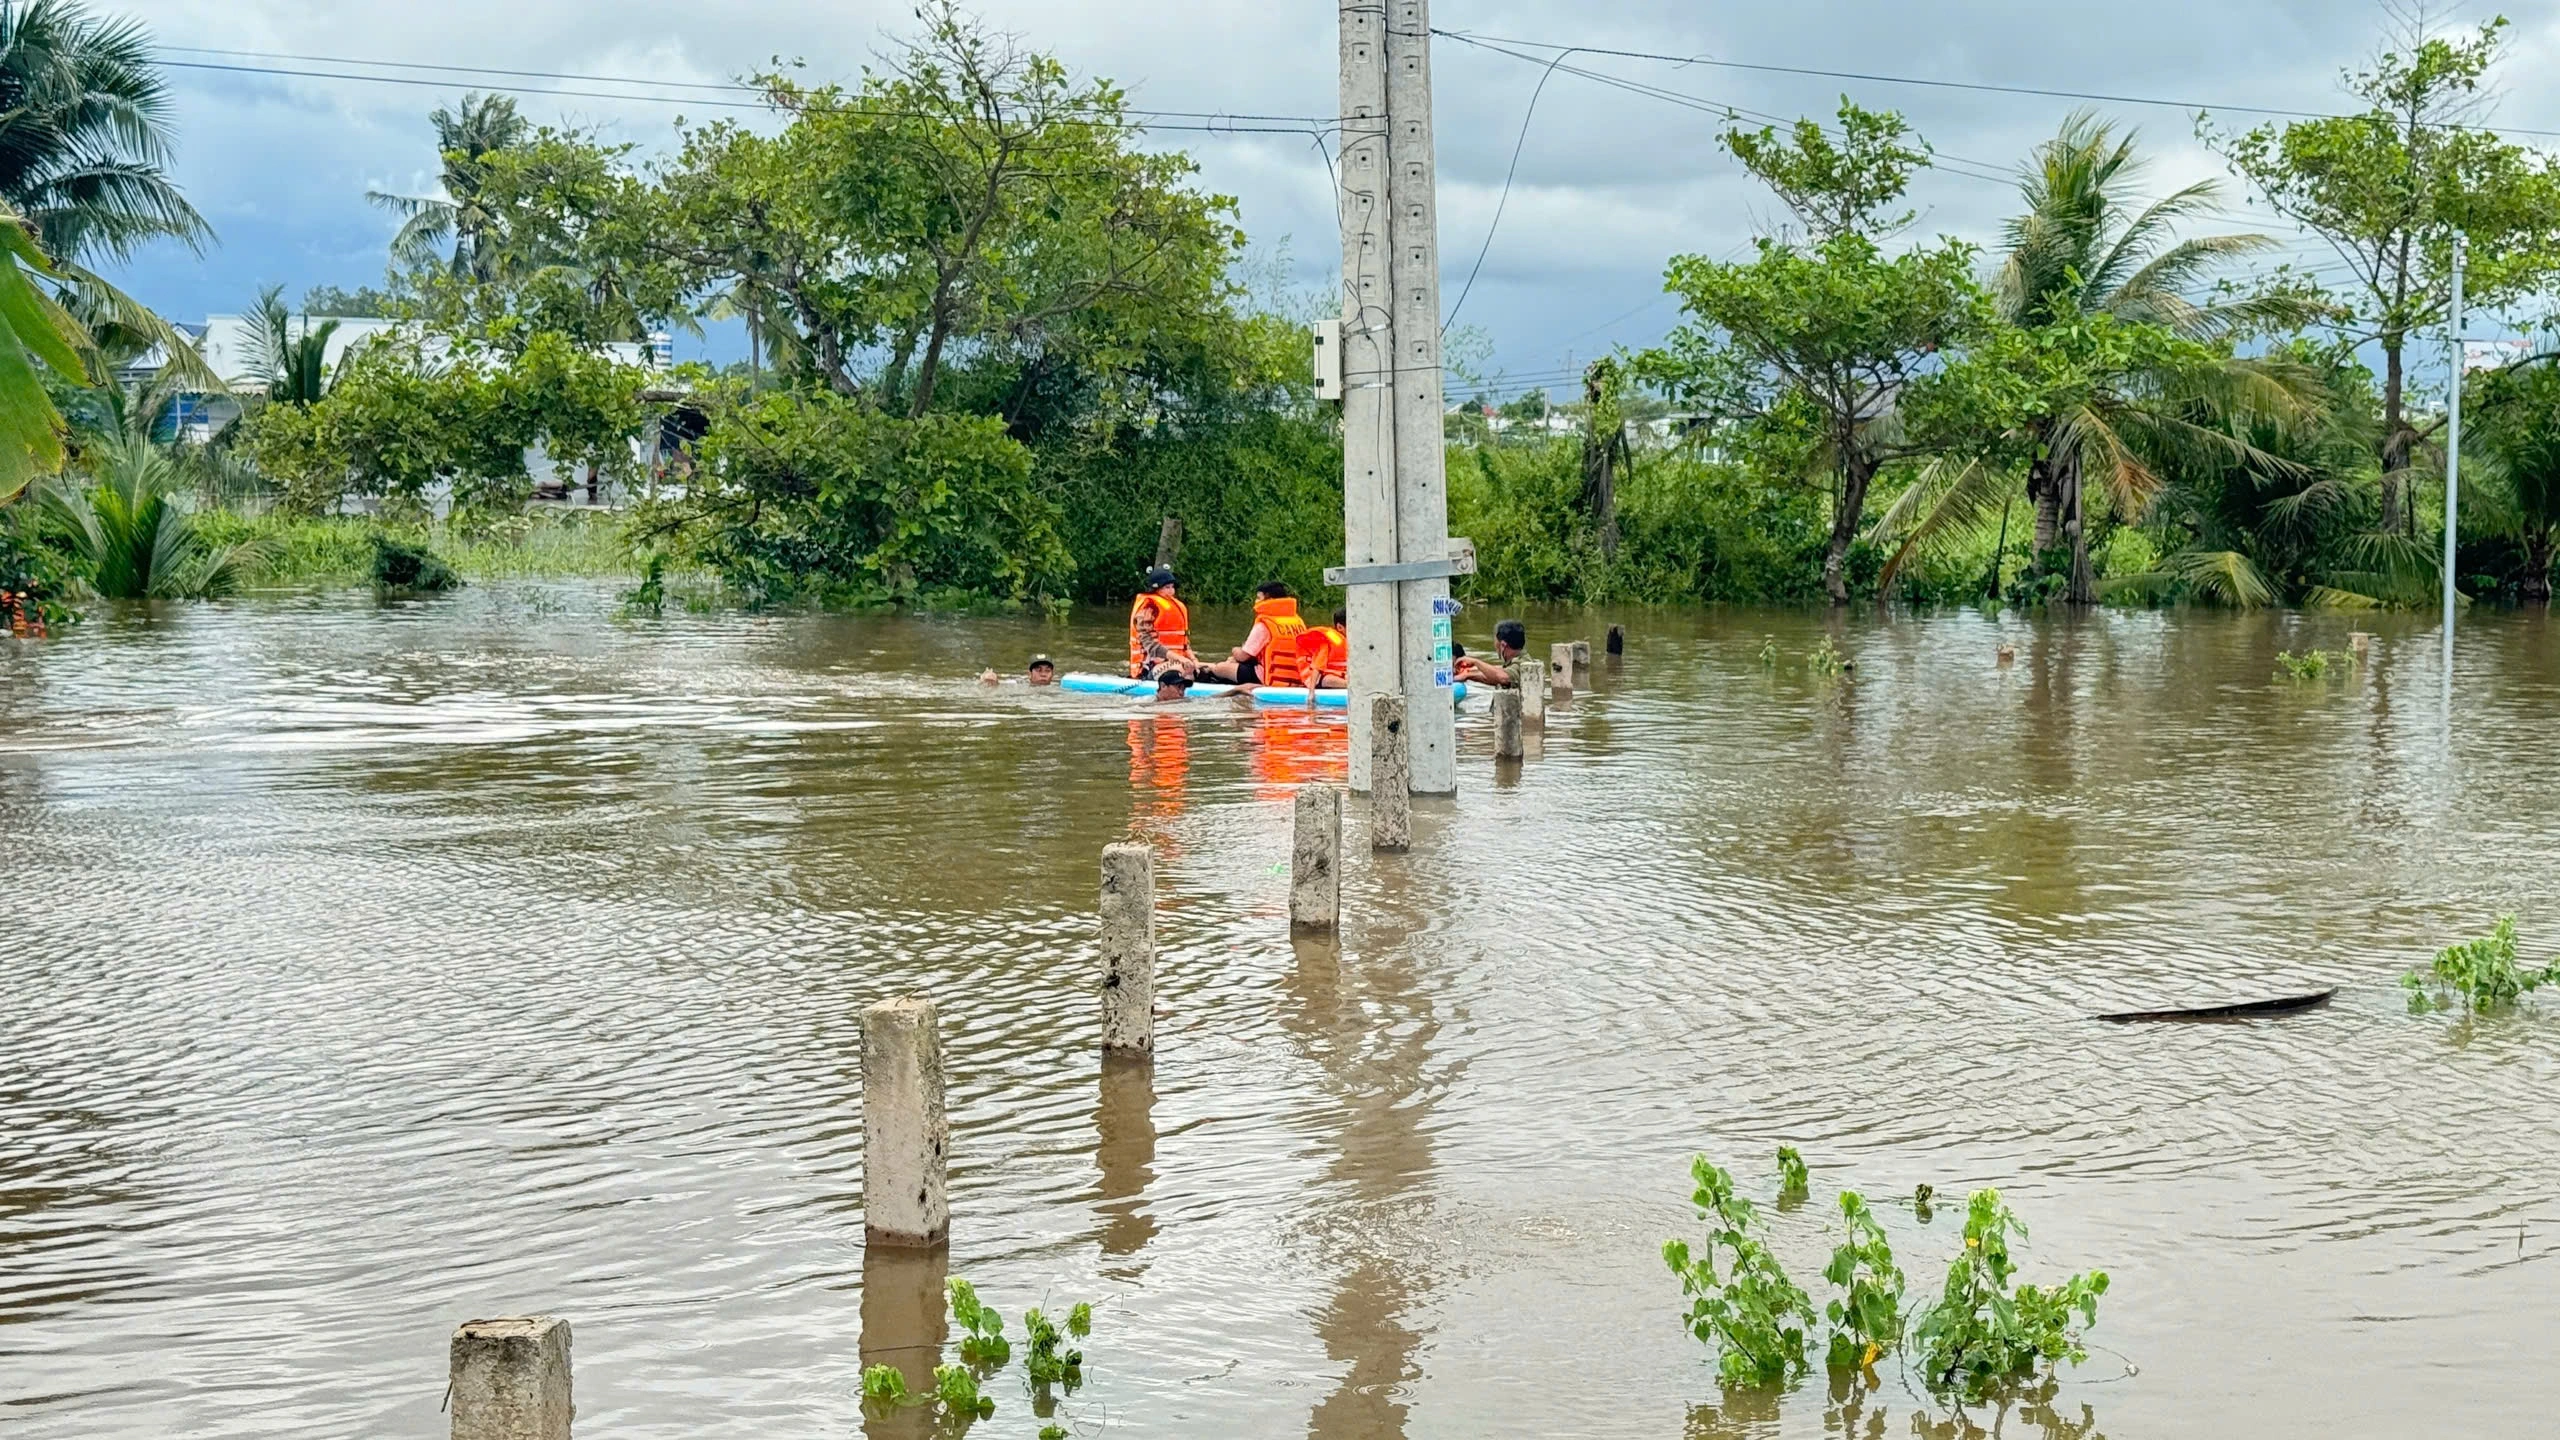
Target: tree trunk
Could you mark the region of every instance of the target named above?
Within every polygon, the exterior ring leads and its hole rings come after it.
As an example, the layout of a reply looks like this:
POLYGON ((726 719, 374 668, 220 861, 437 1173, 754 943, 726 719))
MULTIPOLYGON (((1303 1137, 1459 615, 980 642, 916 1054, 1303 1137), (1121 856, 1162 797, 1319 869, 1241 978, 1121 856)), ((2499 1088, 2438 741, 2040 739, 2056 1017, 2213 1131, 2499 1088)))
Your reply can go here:
POLYGON ((1614 560, 1619 540, 1615 503, 1616 471, 1621 452, 1625 449, 1622 424, 1615 424, 1607 434, 1602 433, 1603 420, 1616 421, 1616 408, 1608 403, 1607 389, 1612 376, 1609 361, 1596 362, 1585 371, 1587 423, 1583 446, 1583 504, 1593 523, 1603 555, 1614 560))
POLYGON ((2552 596, 2551 572, 2555 537, 2551 530, 2541 530, 2526 537, 2527 567, 2520 589, 2520 598, 2524 603, 2549 606, 2552 596))
POLYGON ((939 365, 949 326, 942 306, 937 302, 924 353, 919 364, 914 396, 909 407, 909 419, 921 418, 929 409, 938 378, 939 365))
POLYGON ((1848 604, 1849 594, 1845 576, 1845 555, 1862 522, 1866 498, 1878 465, 1873 459, 1851 452, 1843 461, 1842 487, 1826 550, 1823 571, 1824 586, 1833 606, 1848 604))
POLYGON ((2085 488, 2082 470, 2077 454, 2060 457, 2055 469, 2054 486, 2071 554, 2069 582, 2065 598, 2070 603, 2084 605, 2096 603, 2097 598, 2093 568, 2089 558, 2087 529, 2085 517, 2085 488))
POLYGON ((2026 487, 2034 512, 2029 575, 2045 574, 2047 557, 2061 540, 2061 497, 2056 474, 2057 459, 2051 448, 2049 427, 2041 423, 2036 426, 2034 453, 2026 477, 2026 487))
POLYGON ((2387 534, 2402 526, 2405 485, 2414 437, 2407 424, 2405 413, 2405 378, 2402 336, 2388 333, 2381 338, 2386 364, 2383 398, 2381 458, 2381 506, 2380 529, 2387 534))

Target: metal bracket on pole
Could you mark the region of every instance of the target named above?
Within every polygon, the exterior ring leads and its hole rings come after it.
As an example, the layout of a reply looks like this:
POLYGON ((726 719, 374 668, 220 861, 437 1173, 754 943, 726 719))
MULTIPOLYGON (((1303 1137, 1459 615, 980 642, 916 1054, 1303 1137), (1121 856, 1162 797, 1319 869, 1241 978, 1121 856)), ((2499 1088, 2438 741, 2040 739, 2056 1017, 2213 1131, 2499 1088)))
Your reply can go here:
POLYGON ((1467 576, 1477 573, 1477 555, 1471 540, 1451 537, 1448 558, 1442 560, 1331 567, 1323 572, 1324 583, 1330 587, 1341 588, 1467 576))

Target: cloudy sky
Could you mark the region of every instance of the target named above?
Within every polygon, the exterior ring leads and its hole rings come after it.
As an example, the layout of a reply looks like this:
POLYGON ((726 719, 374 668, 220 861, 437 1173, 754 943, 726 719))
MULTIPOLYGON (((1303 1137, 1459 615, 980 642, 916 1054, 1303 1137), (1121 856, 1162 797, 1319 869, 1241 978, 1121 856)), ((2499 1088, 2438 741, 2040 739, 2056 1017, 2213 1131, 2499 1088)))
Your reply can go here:
MULTIPOLYGON (((163 248, 125 273, 141 296, 184 319, 244 307, 260 283, 353 285, 379 279, 393 219, 364 203, 365 190, 429 188, 436 162, 423 114, 475 84, 660 97, 520 96, 529 115, 662 145, 678 113, 709 119, 717 84, 783 55, 826 77, 852 75, 912 22, 905 0, 786 4, 765 0, 444 0, 420 7, 303 0, 95 0, 150 26, 175 68, 182 182, 221 235, 202 259, 163 248), (275 74, 277 70, 353 72, 346 60, 638 78, 632 85, 412 69, 372 69, 410 84, 275 74)), ((1694 0, 1437 0, 1433 23, 1548 58, 1564 44, 1698 57, 1724 66, 1577 54, 1564 64, 1754 113, 1829 113, 1844 90, 1866 105, 1901 108, 1948 162, 1918 186, 1923 229, 1987 240, 2014 198, 2008 174, 2074 103, 2065 99, 1736 68, 1763 65, 2302 111, 2340 108, 2339 70, 2370 55, 2387 17, 2367 0, 2062 0, 1746 0, 1709 6, 1694 0)), ((1484 329, 1508 390, 1554 378, 1613 345, 1655 339, 1677 314, 1659 290, 1663 261, 1677 252, 1731 253, 1771 219, 1771 204, 1716 147, 1713 115, 1560 69, 1537 102, 1502 219, 1460 322, 1484 329)), ((1154 110, 1321 117, 1335 110, 1335 5, 1324 0, 981 0, 980 12, 1085 72, 1114 77, 1154 110)), ((1445 305, 1453 303, 1485 240, 1543 63, 1442 39, 1435 50, 1445 305)), ((1158 142, 1192 150, 1210 187, 1235 196, 1258 251, 1287 256, 1299 284, 1326 285, 1337 255, 1326 163, 1307 135, 1164 133, 1158 142)), ((2509 0, 2514 29, 2498 122, 2560 132, 2560 90, 2533 82, 2560 59, 2560 0, 2509 0)), ((2221 172, 2177 107, 2109 104, 2156 152, 2155 188, 2221 172)), ((2446 21, 2473 24, 2494 11, 2445 5, 2446 21)), ((2226 110, 2234 127, 2266 118, 2226 110)), ((2233 228, 2257 228, 2237 204, 2233 228)))

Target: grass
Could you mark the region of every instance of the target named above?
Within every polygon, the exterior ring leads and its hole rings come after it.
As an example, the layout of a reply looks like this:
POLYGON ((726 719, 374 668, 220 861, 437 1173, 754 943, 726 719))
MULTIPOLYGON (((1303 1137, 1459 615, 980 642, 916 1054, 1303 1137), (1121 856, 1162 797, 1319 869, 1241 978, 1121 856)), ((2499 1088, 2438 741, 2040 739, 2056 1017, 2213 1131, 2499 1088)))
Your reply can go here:
POLYGON ((637 577, 641 570, 616 517, 584 514, 511 516, 461 530, 450 526, 404 523, 363 516, 308 516, 209 509, 194 516, 198 533, 214 548, 255 543, 262 560, 248 580, 258 586, 369 583, 373 580, 377 537, 430 549, 467 579, 637 577))

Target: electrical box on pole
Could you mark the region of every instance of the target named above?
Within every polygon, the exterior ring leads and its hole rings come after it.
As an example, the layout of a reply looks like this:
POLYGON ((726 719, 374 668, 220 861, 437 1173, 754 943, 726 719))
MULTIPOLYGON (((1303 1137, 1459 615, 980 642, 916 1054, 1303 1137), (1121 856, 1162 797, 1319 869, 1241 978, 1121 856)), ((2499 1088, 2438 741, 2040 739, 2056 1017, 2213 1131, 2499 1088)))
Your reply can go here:
POLYGON ((1321 401, 1340 401, 1343 397, 1342 363, 1343 323, 1339 318, 1316 321, 1312 331, 1312 370, 1315 398, 1321 401))

